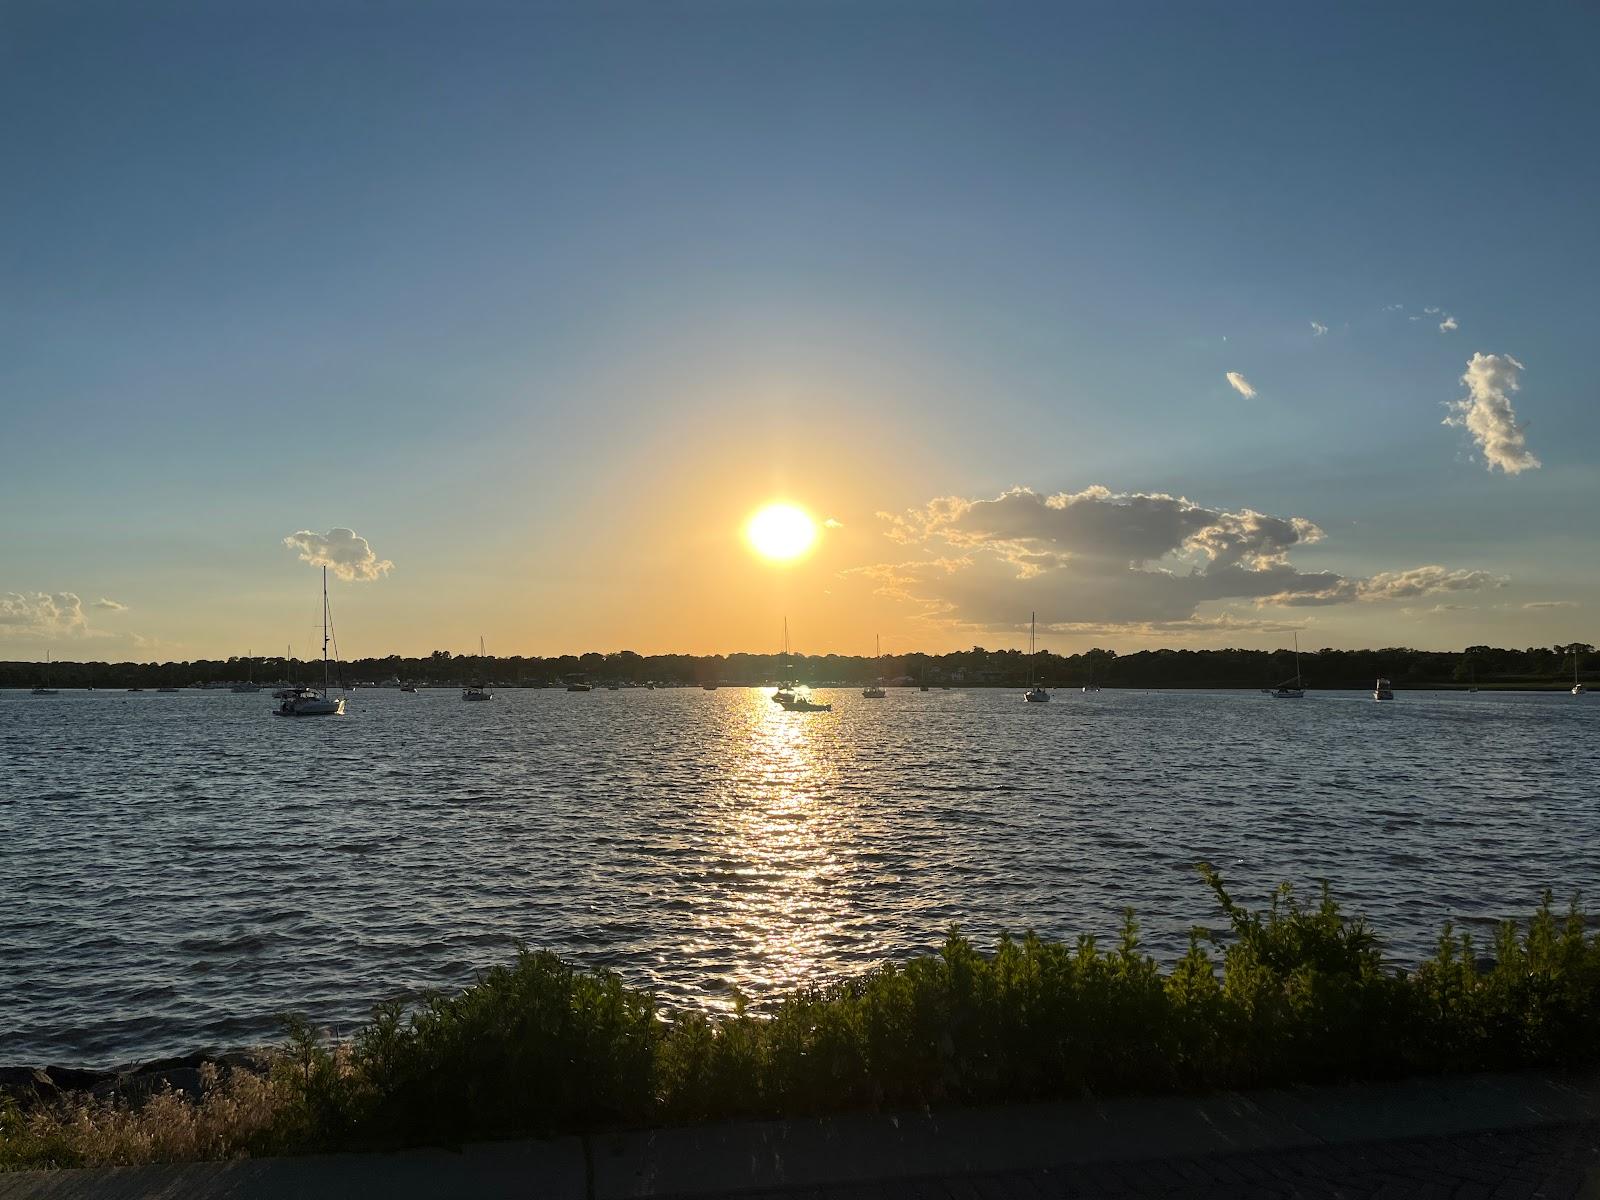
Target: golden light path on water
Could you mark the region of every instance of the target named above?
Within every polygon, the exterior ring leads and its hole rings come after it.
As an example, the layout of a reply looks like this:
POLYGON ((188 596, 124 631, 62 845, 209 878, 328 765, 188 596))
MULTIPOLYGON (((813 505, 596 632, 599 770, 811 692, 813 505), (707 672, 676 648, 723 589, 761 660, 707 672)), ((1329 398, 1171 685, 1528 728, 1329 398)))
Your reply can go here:
MULTIPOLYGON (((826 947, 842 933, 847 917, 842 881, 851 838, 852 804, 840 787, 838 750, 827 743, 837 736, 838 724, 816 720, 817 714, 788 712, 771 700, 771 689, 741 689, 739 706, 727 716, 744 762, 732 772, 740 781, 739 795, 726 798, 718 828, 719 851, 735 878, 724 894, 721 922, 727 932, 737 931, 745 946, 747 981, 762 992, 783 991, 828 976, 831 956, 826 947)), ((733 1007, 736 995, 730 988, 724 1006, 733 1007)), ((713 937, 699 948, 709 949, 716 944, 713 937)))

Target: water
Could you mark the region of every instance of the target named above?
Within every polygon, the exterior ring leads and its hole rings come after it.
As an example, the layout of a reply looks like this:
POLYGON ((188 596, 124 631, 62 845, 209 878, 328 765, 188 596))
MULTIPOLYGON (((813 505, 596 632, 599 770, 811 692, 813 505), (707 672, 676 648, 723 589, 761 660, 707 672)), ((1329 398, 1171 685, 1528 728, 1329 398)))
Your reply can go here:
POLYGON ((1397 962, 1424 955, 1447 917, 1475 929, 1530 910, 1543 888, 1594 895, 1600 884, 1595 785, 1600 696, 1405 693, 1387 706, 1355 693, 1314 693, 1299 703, 1240 692, 1059 692, 1050 706, 1022 705, 1015 691, 895 691, 879 702, 839 689, 833 714, 786 714, 757 690, 503 691, 492 704, 462 704, 454 691, 357 693, 345 719, 275 720, 268 695, 0 692, 0 1061, 98 1065, 272 1038, 286 1009, 347 1030, 379 999, 464 984, 523 941, 655 986, 673 1002, 723 1008, 738 989, 754 999, 935 946, 951 922, 986 941, 1001 928, 1060 936, 1114 932, 1123 904, 1137 907, 1151 951, 1169 959, 1215 911, 1191 864, 1216 862, 1237 899, 1258 903, 1278 881, 1332 880, 1342 901, 1373 919, 1397 962))

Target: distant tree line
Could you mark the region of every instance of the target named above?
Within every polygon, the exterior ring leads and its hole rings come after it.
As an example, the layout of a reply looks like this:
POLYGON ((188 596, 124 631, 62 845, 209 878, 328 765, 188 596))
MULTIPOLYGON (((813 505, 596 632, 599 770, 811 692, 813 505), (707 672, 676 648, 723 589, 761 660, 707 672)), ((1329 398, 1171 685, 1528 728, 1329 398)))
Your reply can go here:
MULTIPOLYGON (((1295 675, 1295 656, 1290 650, 1152 650, 1126 654, 1100 648, 1065 656, 1041 651, 1032 663, 1022 651, 977 648, 940 655, 914 653, 873 658, 864 656, 745 654, 707 656, 593 652, 552 658, 457 655, 440 649, 425 657, 390 656, 343 661, 334 666, 335 679, 350 684, 397 680, 441 684, 481 681, 498 686, 549 685, 580 677, 592 682, 755 685, 787 678, 810 684, 860 685, 873 680, 934 686, 1020 686, 1033 675, 1048 686, 1075 687, 1093 682, 1106 687, 1159 688, 1268 687, 1295 675)), ((1307 651, 1301 655, 1301 673, 1308 688, 1368 688, 1379 675, 1407 688, 1546 688, 1571 684, 1574 654, 1583 679, 1594 678, 1593 646, 1581 644, 1517 649, 1471 646, 1462 651, 1425 651, 1406 648, 1307 651)), ((155 663, 53 662, 47 667, 31 662, 0 662, 0 687, 32 687, 45 679, 55 688, 183 687, 251 680, 259 683, 321 681, 321 663, 296 659, 232 657, 224 660, 155 663)))

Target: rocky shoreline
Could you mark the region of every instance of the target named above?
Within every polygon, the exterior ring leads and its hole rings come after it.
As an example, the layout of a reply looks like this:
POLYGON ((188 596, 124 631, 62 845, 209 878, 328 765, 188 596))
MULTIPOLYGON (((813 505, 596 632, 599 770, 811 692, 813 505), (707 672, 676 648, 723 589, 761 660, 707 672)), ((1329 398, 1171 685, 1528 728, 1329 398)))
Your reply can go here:
POLYGON ((199 1052, 102 1070, 56 1066, 0 1066, 0 1103, 8 1099, 24 1109, 40 1104, 50 1104, 70 1097, 87 1095, 96 1099, 120 1099, 139 1102, 166 1089, 195 1098, 204 1091, 204 1066, 213 1066, 219 1079, 238 1069, 255 1074, 265 1073, 270 1062, 266 1051, 199 1052))

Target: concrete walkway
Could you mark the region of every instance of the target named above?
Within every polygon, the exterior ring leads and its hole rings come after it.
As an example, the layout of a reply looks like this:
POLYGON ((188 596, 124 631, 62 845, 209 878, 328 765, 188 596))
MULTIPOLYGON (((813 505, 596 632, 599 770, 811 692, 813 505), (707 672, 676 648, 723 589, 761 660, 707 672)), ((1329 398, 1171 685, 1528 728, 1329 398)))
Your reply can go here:
POLYGON ((1593 1196, 1600 1200, 1600 1075, 1572 1078, 1532 1073, 1177 1097, 1159 1097, 771 1122, 746 1122, 388 1154, 316 1156, 169 1166, 0 1174, 0 1200, 173 1197, 355 1200, 359 1197, 514 1197, 544 1200, 622 1200, 752 1193, 795 1200, 1021 1200, 1109 1196, 1593 1196))

